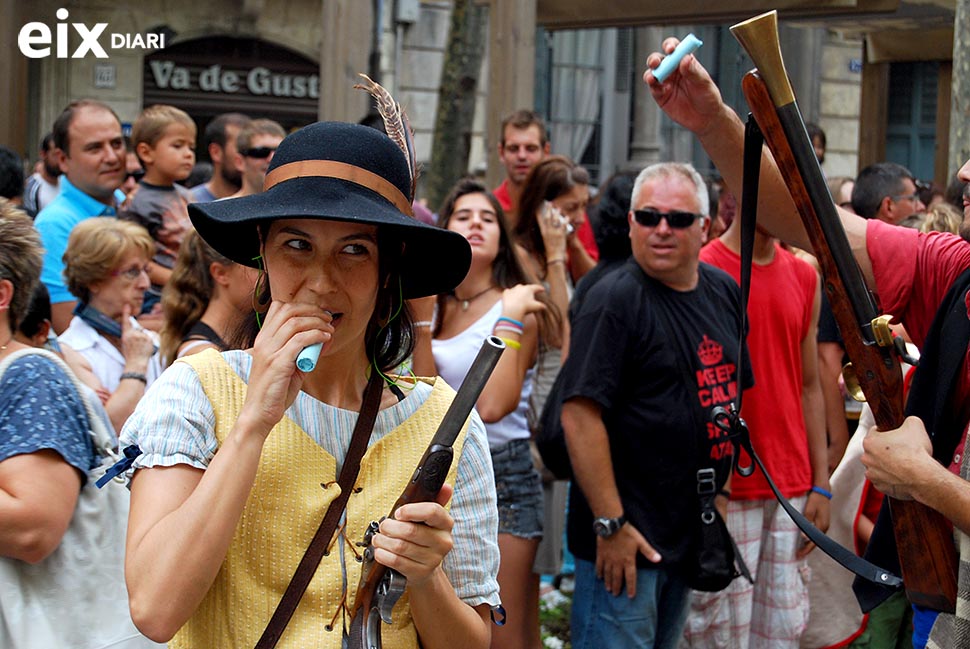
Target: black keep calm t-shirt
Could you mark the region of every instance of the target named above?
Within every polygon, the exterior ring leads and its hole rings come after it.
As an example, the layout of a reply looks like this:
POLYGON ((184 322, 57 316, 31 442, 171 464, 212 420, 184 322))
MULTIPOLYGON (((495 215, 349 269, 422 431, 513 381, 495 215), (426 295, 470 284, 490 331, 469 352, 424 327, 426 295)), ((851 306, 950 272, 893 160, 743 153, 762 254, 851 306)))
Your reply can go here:
MULTIPOLYGON (((709 421, 712 408, 730 404, 736 395, 740 292, 730 275, 701 262, 697 288, 687 292, 678 292, 648 277, 632 259, 625 266, 591 289, 571 326, 570 354, 562 370, 563 402, 575 397, 587 397, 600 405, 609 437, 614 473, 626 517, 662 555, 664 565, 680 562, 688 551, 699 510, 695 476, 701 457, 718 472, 718 484, 723 484, 730 470, 731 444, 709 421)), ((568 533, 570 551, 584 560, 595 561, 596 548, 590 509, 578 485, 571 488, 568 533)), ((749 361, 744 357, 745 388, 752 384, 749 361)), ((652 566, 644 557, 638 556, 638 567, 652 566)))

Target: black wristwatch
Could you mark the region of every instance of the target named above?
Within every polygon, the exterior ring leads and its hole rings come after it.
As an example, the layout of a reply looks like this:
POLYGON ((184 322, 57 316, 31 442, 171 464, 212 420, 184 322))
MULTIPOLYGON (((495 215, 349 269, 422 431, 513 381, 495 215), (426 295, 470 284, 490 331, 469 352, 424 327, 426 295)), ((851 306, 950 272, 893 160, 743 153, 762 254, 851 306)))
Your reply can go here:
POLYGON ((622 515, 615 518, 595 518, 593 524, 593 529, 597 536, 604 538, 608 538, 616 534, 626 521, 626 517, 622 515))

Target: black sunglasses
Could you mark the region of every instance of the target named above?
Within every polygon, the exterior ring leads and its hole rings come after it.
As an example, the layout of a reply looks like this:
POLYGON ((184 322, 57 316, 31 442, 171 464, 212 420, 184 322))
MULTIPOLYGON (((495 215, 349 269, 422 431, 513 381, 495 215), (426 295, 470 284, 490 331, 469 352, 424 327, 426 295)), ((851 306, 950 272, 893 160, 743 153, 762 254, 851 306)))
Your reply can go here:
POLYGON ((126 179, 134 179, 136 182, 141 180, 144 176, 146 172, 143 170, 137 170, 139 171, 127 172, 126 179))
POLYGON ((633 211, 635 221, 644 227, 655 227, 659 225, 661 219, 665 219, 670 227, 676 229, 684 229, 690 227, 702 215, 684 211, 674 211, 665 213, 651 208, 646 208, 633 211))
POLYGON ((264 147, 257 147, 246 149, 242 154, 247 157, 259 159, 264 159, 277 150, 277 147, 262 146, 264 147))

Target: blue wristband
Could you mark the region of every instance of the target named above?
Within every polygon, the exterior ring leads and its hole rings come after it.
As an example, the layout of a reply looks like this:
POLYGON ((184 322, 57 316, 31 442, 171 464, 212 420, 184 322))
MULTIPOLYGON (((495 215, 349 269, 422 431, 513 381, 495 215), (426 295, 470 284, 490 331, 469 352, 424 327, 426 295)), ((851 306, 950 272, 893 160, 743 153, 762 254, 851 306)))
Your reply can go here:
POLYGON ((519 327, 519 328, 523 328, 524 326, 523 322, 504 316, 500 316, 496 321, 503 321, 508 322, 519 327))
POLYGON ((832 492, 818 486, 812 486, 811 489, 812 492, 819 494, 830 500, 833 498, 832 492))

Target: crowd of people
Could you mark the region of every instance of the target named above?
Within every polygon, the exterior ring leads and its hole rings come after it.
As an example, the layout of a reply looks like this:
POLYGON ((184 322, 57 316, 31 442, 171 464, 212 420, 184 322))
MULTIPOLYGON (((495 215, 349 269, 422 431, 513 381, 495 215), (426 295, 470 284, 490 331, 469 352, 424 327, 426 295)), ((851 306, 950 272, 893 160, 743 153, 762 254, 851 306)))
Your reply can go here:
MULTIPOLYGON (((7 647, 244 647, 275 637, 282 646, 344 647, 359 634, 356 588, 366 536, 368 557, 405 577, 406 589, 381 632, 386 646, 540 648, 539 593, 572 576, 571 644, 577 648, 953 647, 965 617, 909 605, 901 591, 888 591, 859 610, 848 587, 780 507, 762 474, 734 474, 735 448, 711 416, 745 392, 742 411, 756 450, 782 494, 813 523, 859 554, 884 546, 883 494, 919 500, 949 517, 962 543, 970 530, 968 473, 964 470, 966 361, 945 375, 942 344, 967 345, 970 332, 962 305, 970 276, 970 162, 949 191, 920 182, 905 167, 884 161, 828 183, 859 266, 914 355, 928 360, 913 376, 914 394, 925 398, 938 376, 950 377, 930 403, 910 403, 911 418, 897 431, 850 430, 840 372, 845 348, 782 176, 770 161, 765 166, 743 343, 741 306, 740 123, 698 60, 688 55, 662 84, 651 75, 663 53, 649 56, 644 81, 663 111, 697 136, 721 175, 705 179, 689 164, 672 160, 613 176, 594 189, 586 169, 554 151, 541 116, 525 109, 506 116, 496 149, 507 175, 493 190, 472 177, 460 180, 440 207, 416 202, 414 153, 391 137, 400 127, 321 122, 288 132, 274 121, 229 112, 210 120, 200 135, 190 115, 171 105, 146 107, 126 138, 111 106, 93 99, 75 100, 57 117, 28 178, 18 155, 0 146, 0 645, 7 647), (435 501, 406 503, 389 515, 486 337, 501 338, 506 348, 454 444, 455 460, 435 501), (697 575, 701 520, 722 519, 751 575, 710 591, 697 575), (546 468, 534 442, 553 407, 572 469, 568 481, 546 468), (321 531, 324 543, 290 617, 276 621, 321 531), (317 367, 304 372, 294 363, 302 349, 322 346, 317 367), (94 485, 112 463, 106 493, 94 485)), ((826 134, 808 128, 821 164, 826 134)))

